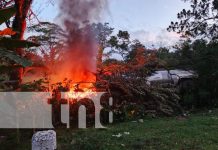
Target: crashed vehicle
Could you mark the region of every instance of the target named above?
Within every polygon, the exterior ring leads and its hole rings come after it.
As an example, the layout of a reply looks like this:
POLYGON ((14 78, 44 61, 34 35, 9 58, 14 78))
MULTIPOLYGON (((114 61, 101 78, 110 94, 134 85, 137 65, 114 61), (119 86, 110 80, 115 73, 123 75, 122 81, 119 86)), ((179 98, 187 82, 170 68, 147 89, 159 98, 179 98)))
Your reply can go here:
POLYGON ((158 86, 167 87, 171 86, 179 88, 179 89, 184 88, 191 87, 193 84, 193 80, 198 77, 196 73, 194 71, 188 70, 190 71, 182 70, 176 69, 178 70, 165 70, 155 71, 151 76, 147 77, 147 84, 151 86, 158 86))

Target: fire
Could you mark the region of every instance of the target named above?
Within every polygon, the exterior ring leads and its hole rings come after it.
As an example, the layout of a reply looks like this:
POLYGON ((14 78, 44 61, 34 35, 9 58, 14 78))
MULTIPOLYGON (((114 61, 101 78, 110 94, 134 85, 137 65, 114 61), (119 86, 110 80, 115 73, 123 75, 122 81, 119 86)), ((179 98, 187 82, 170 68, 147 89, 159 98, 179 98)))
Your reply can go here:
POLYGON ((107 4, 107 3, 100 0, 91 0, 87 1, 75 0, 62 0, 60 4, 60 9, 61 13, 60 15, 62 19, 64 28, 66 33, 63 40, 64 44, 61 55, 60 61, 52 67, 48 67, 51 71, 51 83, 57 83, 61 81, 66 78, 72 81, 70 89, 71 93, 77 92, 81 92, 85 94, 95 91, 93 85, 96 81, 97 60, 98 46, 99 45, 95 31, 90 24, 98 20, 98 17, 96 18, 107 4))
POLYGON ((92 83, 96 82, 96 72, 97 64, 96 60, 97 56, 97 50, 98 50, 96 42, 92 36, 91 29, 86 29, 87 35, 83 35, 83 32, 78 29, 77 29, 79 33, 78 32, 76 37, 76 35, 71 36, 71 33, 69 36, 67 41, 66 42, 67 47, 64 47, 63 51, 62 58, 59 63, 58 63, 53 67, 48 67, 51 68, 51 80, 53 83, 57 83, 66 79, 71 80, 72 84, 72 91, 76 90, 80 92, 85 91, 90 87, 90 83, 92 83))
POLYGON ((91 92, 95 91, 95 89, 93 85, 95 83, 90 83, 86 82, 88 83, 76 83, 72 84, 71 88, 70 86, 70 91, 73 92, 90 92, 93 91, 91 92))
POLYGON ((97 94, 96 92, 88 91, 84 92, 70 92, 68 93, 68 97, 73 100, 80 100, 85 98, 89 98, 97 94))
POLYGON ((95 89, 93 85, 93 83, 81 83, 79 84, 73 84, 73 87, 71 87, 69 92, 68 95, 69 98, 75 100, 79 100, 85 98, 89 98, 90 96, 94 96, 96 94, 95 89))

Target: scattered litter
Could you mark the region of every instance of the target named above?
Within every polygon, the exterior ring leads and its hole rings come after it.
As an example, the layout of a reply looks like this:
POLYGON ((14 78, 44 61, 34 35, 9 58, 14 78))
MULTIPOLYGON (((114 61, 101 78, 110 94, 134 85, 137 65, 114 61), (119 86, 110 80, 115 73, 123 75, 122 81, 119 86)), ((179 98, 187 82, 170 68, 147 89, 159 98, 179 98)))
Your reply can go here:
POLYGON ((184 112, 183 116, 186 117, 189 115, 185 113, 184 112))
POLYGON ((125 135, 129 135, 131 133, 129 132, 124 132, 125 135))
POLYGON ((218 120, 218 117, 211 117, 212 119, 217 120, 218 120))
POLYGON ((111 136, 115 137, 119 138, 123 135, 119 133, 118 135, 113 135, 111 136))
POLYGON ((137 120, 141 123, 143 123, 145 121, 142 119, 137 120))

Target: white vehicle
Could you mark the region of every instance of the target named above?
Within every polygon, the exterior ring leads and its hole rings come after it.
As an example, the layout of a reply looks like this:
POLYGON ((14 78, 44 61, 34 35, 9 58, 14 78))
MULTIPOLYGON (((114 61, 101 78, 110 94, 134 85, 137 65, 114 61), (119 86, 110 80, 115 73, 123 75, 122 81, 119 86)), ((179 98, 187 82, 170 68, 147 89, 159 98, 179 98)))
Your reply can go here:
POLYGON ((168 86, 180 87, 189 86, 192 84, 193 80, 193 79, 197 77, 196 73, 194 71, 176 70, 161 70, 159 71, 155 71, 151 76, 147 77, 147 84, 153 86, 153 85, 168 86))

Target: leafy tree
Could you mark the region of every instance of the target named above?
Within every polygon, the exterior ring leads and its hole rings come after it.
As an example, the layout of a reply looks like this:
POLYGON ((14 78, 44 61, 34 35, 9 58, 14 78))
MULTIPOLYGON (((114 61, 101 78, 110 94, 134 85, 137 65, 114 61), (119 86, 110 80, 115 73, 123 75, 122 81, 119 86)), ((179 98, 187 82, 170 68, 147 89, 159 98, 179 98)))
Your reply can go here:
POLYGON ((96 24, 95 23, 91 25, 91 27, 96 36, 96 40, 97 40, 99 45, 98 50, 97 62, 98 68, 101 68, 102 67, 104 52, 107 47, 110 47, 109 38, 110 40, 111 34, 112 34, 114 29, 110 27, 108 23, 103 23, 105 24, 100 23, 96 24))
POLYGON ((122 56, 123 59, 127 54, 129 50, 130 43, 130 33, 129 35, 128 31, 117 31, 119 32, 115 35, 113 35, 114 29, 115 28, 111 28, 108 23, 103 23, 105 24, 100 23, 96 24, 95 23, 90 25, 92 29, 95 34, 96 39, 99 45, 98 54, 98 59, 97 57, 98 62, 98 66, 101 67, 103 62, 103 58, 105 55, 108 59, 111 55, 116 54, 118 54, 122 56))
POLYGON ((121 55, 124 60, 126 58, 124 57, 128 54, 129 50, 129 47, 131 43, 130 38, 130 33, 129 35, 128 31, 122 31, 120 30, 116 36, 111 36, 110 41, 109 39, 110 46, 111 44, 111 49, 109 53, 110 54, 117 54, 121 55))
POLYGON ((183 9, 179 14, 178 12, 177 18, 181 21, 175 22, 171 22, 171 24, 168 29, 170 31, 175 31, 179 33, 181 33, 185 36, 189 36, 194 37, 199 36, 207 38, 214 40, 218 40, 218 23, 217 25, 218 19, 218 0, 185 0, 183 1, 187 1, 191 3, 191 7, 189 10, 183 9))
POLYGON ((209 106, 211 107, 217 104, 217 90, 218 85, 216 81, 218 76, 217 71, 217 56, 218 58, 217 52, 218 26, 217 22, 218 22, 218 0, 184 0, 191 3, 191 6, 189 10, 183 9, 177 16, 180 21, 178 22, 172 22, 168 29, 170 31, 175 31, 182 34, 186 37, 191 37, 205 39, 207 40, 196 40, 193 42, 187 41, 178 46, 174 47, 178 50, 173 53, 175 59, 177 60, 174 66, 175 68, 191 69, 197 72, 198 76, 198 80, 195 81, 195 91, 193 92, 194 96, 192 95, 193 104, 196 106, 209 106))
POLYGON ((31 48, 31 52, 33 52, 33 55, 38 56, 39 52, 42 57, 40 61, 39 59, 38 62, 34 62, 36 66, 41 65, 42 62, 47 65, 46 66, 54 67, 54 64, 60 62, 62 58, 64 44, 66 37, 64 30, 58 25, 53 23, 47 22, 39 22, 41 23, 28 27, 28 31, 32 33, 37 33, 27 38, 30 40, 40 44, 40 47, 36 49, 37 48, 31 48))
POLYGON ((131 50, 130 51, 125 58, 125 61, 129 62, 132 61, 137 61, 135 60, 139 52, 141 55, 141 56, 145 56, 145 47, 140 41, 136 40, 134 41, 133 42, 131 46, 131 50))
MULTIPOLYGON (((26 66, 31 65, 31 64, 28 60, 24 60, 26 59, 20 57, 16 52, 12 51, 12 49, 19 48, 25 48, 33 46, 38 46, 35 43, 22 40, 16 40, 9 38, 4 37, 7 36, 12 36, 16 34, 17 33, 10 28, 3 29, 5 30, 0 31, 0 51, 1 57, 6 57, 21 65, 25 67, 26 66)), ((0 9, 0 14, 1 18, 0 21, 0 25, 13 16, 14 16, 15 12, 16 12, 14 7, 7 7, 9 8, 0 9)))
POLYGON ((130 48, 130 49, 128 53, 125 58, 125 61, 131 65, 133 67, 131 68, 136 68, 147 67, 148 70, 152 68, 154 69, 156 67, 157 63, 156 51, 147 49, 146 48, 139 40, 135 40, 131 43, 130 48))
POLYGON ((65 34, 64 30, 58 25, 54 23, 46 22, 41 22, 38 24, 33 25, 29 27, 28 26, 28 31, 34 33, 38 33, 35 35, 33 35, 28 38, 29 39, 33 41, 35 41, 41 45, 47 46, 45 48, 45 49, 49 49, 55 47, 59 48, 59 47, 63 46, 63 43, 66 35, 65 34))
POLYGON ((199 78, 198 77, 198 82, 196 82, 197 96, 196 98, 197 104, 201 106, 204 105, 212 107, 216 106, 218 103, 218 96, 217 92, 218 86, 218 81, 217 83, 218 75, 217 71, 218 69, 218 51, 217 53, 218 43, 216 42, 210 42, 208 45, 207 42, 203 40, 198 40, 194 42, 192 46, 194 55, 193 58, 193 65, 194 71, 195 69, 198 74, 199 78))
MULTIPOLYGON (((23 40, 24 38, 24 34, 26 27, 26 18, 32 2, 32 0, 14 0, 15 4, 16 13, 13 21, 12 28, 16 33, 16 34, 12 36, 12 39, 17 40, 23 40)), ((17 81, 18 81, 17 84, 14 84, 14 89, 20 88, 19 87, 22 81, 24 69, 21 67, 12 71, 12 73, 10 75, 10 80, 17 81)), ((23 56, 24 52, 24 49, 22 48, 16 48, 12 50, 15 51, 19 56, 23 56)))
POLYGON ((7 65, 18 66, 16 67, 12 68, 14 69, 10 71, 10 76, 9 80, 14 81, 13 88, 15 89, 19 88, 20 85, 22 81, 23 73, 24 72, 23 67, 25 67, 31 65, 31 63, 27 60, 23 58, 24 54, 24 49, 22 48, 26 48, 34 46, 38 46, 38 44, 37 44, 23 40, 24 32, 26 28, 26 17, 32 1, 30 0, 16 0, 14 1, 15 5, 14 7, 8 7, 0 10, 0 14, 1 18, 0 20, 1 24, 8 21, 14 14, 15 16, 12 26, 12 29, 10 28, 4 30, 0 32, 1 36, 0 37, 0 49, 1 59, 5 57, 9 59, 7 65), (8 38, 10 37, 5 37, 5 35, 8 35, 12 37, 8 38))
POLYGON ((193 42, 187 41, 184 42, 179 45, 175 46, 176 51, 172 52, 168 52, 165 50, 159 53, 159 59, 165 62, 164 66, 166 66, 172 69, 179 69, 192 70, 196 72, 199 78, 194 79, 194 88, 189 90, 187 88, 187 93, 181 93, 184 105, 190 108, 195 107, 212 107, 217 106, 218 102, 218 97, 217 93, 218 85, 217 78, 218 80, 218 72, 217 74, 218 66, 218 53, 217 48, 218 50, 218 44, 215 40, 208 43, 207 41, 200 39, 202 40, 197 40, 193 42))

